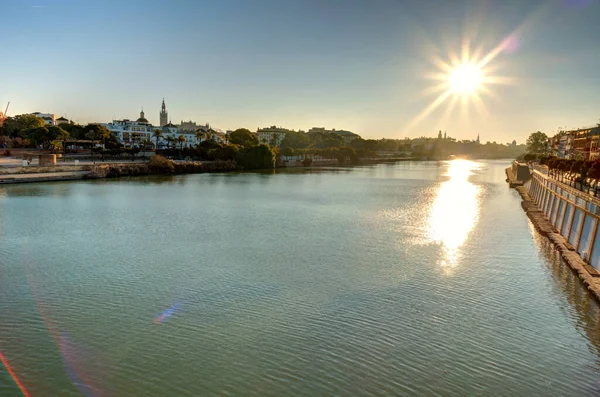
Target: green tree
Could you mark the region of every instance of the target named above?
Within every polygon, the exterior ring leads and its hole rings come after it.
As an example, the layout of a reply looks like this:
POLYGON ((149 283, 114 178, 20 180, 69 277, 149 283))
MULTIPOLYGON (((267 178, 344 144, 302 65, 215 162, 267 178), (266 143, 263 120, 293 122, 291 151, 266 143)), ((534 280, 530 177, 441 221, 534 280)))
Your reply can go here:
POLYGON ((61 128, 60 129, 59 127, 60 131, 56 139, 62 142, 63 154, 63 162, 66 161, 66 143, 70 136, 68 132, 61 128))
MULTIPOLYGON (((102 140, 104 146, 105 141, 110 138, 111 134, 109 130, 105 127, 99 124, 92 123, 84 126, 85 137, 91 140, 91 154, 93 158, 93 146, 94 146, 93 142, 96 140, 102 140)), ((102 151, 102 161, 105 157, 104 151, 102 151)))
POLYGON ((195 133, 196 145, 200 142, 201 142, 205 134, 204 133, 202 130, 197 130, 195 133))
POLYGON ((131 134, 131 138, 133 145, 131 146, 134 146, 138 144, 140 139, 140 133, 138 132, 134 132, 131 134))
POLYGON ((158 129, 153 132, 153 137, 156 139, 155 154, 158 149, 158 144, 159 140, 163 135, 163 134, 162 130, 158 129))
POLYGON ((44 126, 40 126, 42 127, 38 127, 28 130, 27 137, 29 139, 37 145, 46 143, 48 141, 49 129, 44 126))
POLYGON ((183 146, 186 141, 186 137, 183 135, 179 135, 177 139, 177 143, 178 141, 180 145, 179 155, 180 159, 182 157, 181 155, 181 151, 183 148, 183 146))
POLYGON ((83 126, 71 122, 69 123, 62 123, 57 126, 68 132, 72 140, 73 139, 81 139, 85 137, 84 128, 83 126))
POLYGON ((527 152, 534 155, 540 155, 538 156, 544 155, 546 150, 548 139, 547 135, 542 132, 538 131, 533 133, 528 137, 526 142, 527 148, 527 152))
POLYGON ((31 131, 37 128, 43 127, 46 125, 42 119, 30 114, 21 114, 13 117, 9 117, 3 121, 3 125, 4 133, 11 137, 15 137, 28 138, 31 131))
POLYGON ((237 163, 247 170, 256 169, 271 169, 275 168, 276 158, 276 152, 270 146, 263 144, 245 148, 239 151, 236 159, 237 163))
POLYGON ((300 149, 307 148, 311 145, 311 141, 309 137, 306 133, 298 131, 288 131, 285 136, 285 137, 281 143, 280 147, 288 147, 296 149, 300 149))
POLYGON ((258 144, 258 138, 247 129, 245 128, 240 128, 232 132, 229 136, 229 143, 239 145, 246 147, 254 146, 258 144))
POLYGON ((169 148, 174 147, 174 146, 176 139, 174 137, 169 135, 165 139, 167 143, 167 147, 169 148))

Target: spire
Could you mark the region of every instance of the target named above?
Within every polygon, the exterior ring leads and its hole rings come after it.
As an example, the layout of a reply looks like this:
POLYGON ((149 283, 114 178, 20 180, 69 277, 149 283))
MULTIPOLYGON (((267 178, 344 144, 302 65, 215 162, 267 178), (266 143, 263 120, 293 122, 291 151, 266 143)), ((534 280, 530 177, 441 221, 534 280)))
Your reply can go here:
POLYGON ((480 144, 480 137, 478 133, 476 143, 479 144, 480 144))
POLYGON ((145 118, 145 114, 143 110, 143 106, 141 109, 140 116, 140 118, 145 118))

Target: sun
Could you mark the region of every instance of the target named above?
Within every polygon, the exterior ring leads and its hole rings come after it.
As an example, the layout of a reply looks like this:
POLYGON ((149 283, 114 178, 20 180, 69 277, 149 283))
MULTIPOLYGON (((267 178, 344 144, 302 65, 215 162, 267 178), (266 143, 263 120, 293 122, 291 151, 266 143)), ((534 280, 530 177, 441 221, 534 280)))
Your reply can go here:
POLYGON ((483 74, 481 68, 474 64, 470 63, 464 63, 456 66, 448 75, 448 82, 450 90, 455 94, 466 95, 472 95, 480 88, 483 81, 483 74))
POLYGON ((487 117, 490 113, 482 98, 486 96, 498 100, 492 89, 494 85, 516 84, 515 79, 507 76, 499 76, 497 72, 502 63, 491 64, 501 53, 514 53, 515 41, 512 34, 485 55, 480 47, 471 52, 470 39, 463 40, 461 54, 451 51, 447 52, 448 59, 443 59, 436 55, 431 56, 431 63, 435 70, 426 71, 423 77, 428 80, 433 80, 438 82, 423 89, 422 96, 437 95, 425 108, 408 123, 404 130, 410 130, 422 121, 443 104, 447 102, 448 104, 440 122, 444 123, 452 112, 456 103, 460 103, 462 118, 469 118, 469 107, 474 106, 477 113, 487 117))

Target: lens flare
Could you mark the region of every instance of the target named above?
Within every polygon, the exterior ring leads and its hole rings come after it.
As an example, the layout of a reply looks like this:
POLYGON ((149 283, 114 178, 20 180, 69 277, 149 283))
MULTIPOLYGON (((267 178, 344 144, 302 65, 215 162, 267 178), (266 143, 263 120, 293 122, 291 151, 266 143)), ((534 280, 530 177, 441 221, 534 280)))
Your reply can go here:
POLYGON ((3 354, 0 351, 0 360, 7 370, 9 374, 13 379, 18 387, 25 397, 30 397, 30 395, 21 382, 3 354))

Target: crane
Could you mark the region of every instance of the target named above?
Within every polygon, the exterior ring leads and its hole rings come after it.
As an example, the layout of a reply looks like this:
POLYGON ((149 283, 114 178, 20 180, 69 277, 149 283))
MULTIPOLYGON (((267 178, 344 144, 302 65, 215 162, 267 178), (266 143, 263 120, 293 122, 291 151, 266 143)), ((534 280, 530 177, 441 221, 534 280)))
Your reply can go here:
POLYGON ((0 125, 7 117, 7 113, 10 103, 10 101, 9 100, 5 109, 4 113, 3 114, 0 110, 0 125))

